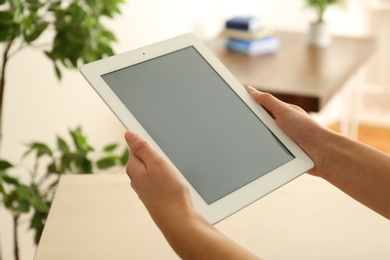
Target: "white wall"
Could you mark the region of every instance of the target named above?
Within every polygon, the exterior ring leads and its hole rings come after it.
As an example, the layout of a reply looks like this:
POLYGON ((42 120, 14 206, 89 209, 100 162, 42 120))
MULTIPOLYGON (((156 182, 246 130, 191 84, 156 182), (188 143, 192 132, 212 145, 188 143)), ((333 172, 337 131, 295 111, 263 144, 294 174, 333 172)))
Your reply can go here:
MULTIPOLYGON (((14 162, 18 162, 21 155, 25 148, 24 143, 34 140, 42 141, 54 144, 56 134, 65 135, 68 129, 81 124, 93 144, 98 147, 109 142, 118 142, 123 143, 123 134, 125 130, 77 71, 69 71, 65 73, 62 82, 57 82, 51 63, 39 52, 29 49, 20 53, 10 61, 7 73, 7 87, 5 95, 4 124, 4 138, 1 156, 14 162)), ((293 30, 305 30, 312 13, 303 7, 303 0, 276 0, 272 1, 240 0, 148 0, 129 0, 122 8, 123 14, 112 21, 107 21, 108 26, 113 29, 119 41, 115 46, 116 52, 123 52, 182 33, 193 32, 203 39, 215 36, 222 27, 224 19, 232 15, 245 14, 255 15, 261 14, 267 24, 275 27, 293 30)), ((363 32, 359 6, 360 1, 350 1, 356 10, 350 13, 336 10, 331 11, 328 16, 332 21, 332 25, 337 20, 342 22, 338 26, 334 26, 332 30, 337 33, 359 34, 363 32)), ((13 259, 12 254, 11 229, 9 216, 2 210, 0 214, 1 239, 3 259, 8 260, 13 259)), ((30 235, 21 238, 22 260, 31 259, 34 253, 30 235)), ((25 233, 27 227, 23 226, 19 233, 25 233)))

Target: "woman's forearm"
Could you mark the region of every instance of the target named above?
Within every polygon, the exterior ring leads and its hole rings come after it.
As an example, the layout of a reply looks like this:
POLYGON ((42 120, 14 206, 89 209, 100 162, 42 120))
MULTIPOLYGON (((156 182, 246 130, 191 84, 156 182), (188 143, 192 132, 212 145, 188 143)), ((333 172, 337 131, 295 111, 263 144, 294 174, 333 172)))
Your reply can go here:
POLYGON ((197 212, 193 211, 180 218, 173 218, 154 220, 175 252, 183 259, 259 259, 259 258, 217 230, 214 226, 209 223, 200 215, 197 212))
POLYGON ((322 161, 323 167, 323 173, 322 177, 346 193, 353 198, 390 220, 390 156, 366 145, 350 139, 336 133, 329 132, 327 137, 324 141, 323 148, 325 152, 322 153, 323 157, 322 161))

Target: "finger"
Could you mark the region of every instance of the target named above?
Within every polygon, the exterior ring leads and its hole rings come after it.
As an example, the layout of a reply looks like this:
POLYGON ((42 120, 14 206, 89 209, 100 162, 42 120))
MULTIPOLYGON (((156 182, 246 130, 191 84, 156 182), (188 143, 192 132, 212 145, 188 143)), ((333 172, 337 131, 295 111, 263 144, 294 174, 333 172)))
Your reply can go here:
POLYGON ((132 153, 130 153, 126 169, 126 172, 130 179, 131 180, 133 181, 135 177, 139 176, 140 175, 146 170, 146 166, 137 156, 132 153))
POLYGON ((141 161, 146 164, 150 159, 155 158, 156 154, 156 152, 150 145, 147 141, 140 136, 130 131, 125 134, 125 138, 130 149, 132 154, 138 158, 141 161))
POLYGON ((246 87, 246 88, 249 93, 256 102, 261 105, 265 109, 274 117, 281 113, 286 112, 286 110, 290 109, 289 104, 286 103, 276 98, 272 95, 271 94, 262 92, 250 86, 246 87))

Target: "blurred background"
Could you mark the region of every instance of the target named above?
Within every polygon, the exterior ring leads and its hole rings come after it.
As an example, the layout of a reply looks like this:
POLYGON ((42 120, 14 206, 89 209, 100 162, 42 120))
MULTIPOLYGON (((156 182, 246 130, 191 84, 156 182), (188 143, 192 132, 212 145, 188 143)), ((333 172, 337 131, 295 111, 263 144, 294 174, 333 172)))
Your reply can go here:
MULTIPOLYGON (((57 80, 52 64, 42 53, 31 48, 23 50, 11 59, 7 71, 8 79, 4 102, 4 127, 1 156, 8 160, 18 162, 25 149, 25 144, 33 140, 40 140, 54 145, 56 135, 65 135, 69 129, 81 125, 95 147, 100 147, 109 142, 116 142, 124 145, 123 136, 125 129, 89 85, 76 70, 65 70, 61 81, 57 80)), ((306 32, 310 21, 314 15, 311 9, 306 8, 303 0, 276 0, 270 1, 254 0, 128 0, 120 6, 121 14, 103 22, 117 36, 117 42, 112 46, 115 52, 120 53, 184 33, 191 32, 206 41, 219 35, 229 17, 240 15, 250 15, 259 16, 266 25, 279 30, 306 32)), ((379 130, 385 136, 379 142, 385 149, 390 146, 389 132, 390 122, 390 0, 349 0, 346 8, 332 8, 326 13, 333 35, 354 36, 372 36, 376 38, 376 51, 367 65, 364 74, 359 122, 363 125, 367 125, 379 130)), ((6 260, 13 260, 11 232, 12 228, 10 215, 0 207, 0 236, 2 256, 6 260)), ((19 227, 21 252, 21 260, 33 259, 35 248, 31 233, 26 225, 19 227)), ((49 32, 40 37, 53 37, 49 32)), ((387 225, 379 221, 381 225, 387 225)))

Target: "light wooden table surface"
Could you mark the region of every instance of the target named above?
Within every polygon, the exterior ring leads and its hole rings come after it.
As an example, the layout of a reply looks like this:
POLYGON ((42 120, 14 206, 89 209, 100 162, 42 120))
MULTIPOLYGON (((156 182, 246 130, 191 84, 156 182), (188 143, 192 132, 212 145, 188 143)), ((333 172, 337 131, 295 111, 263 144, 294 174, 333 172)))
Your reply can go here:
MULTIPOLYGON (((216 225, 222 232, 265 259, 299 259, 364 260, 368 259, 385 260, 390 259, 390 222, 351 199, 321 179, 304 175, 295 180, 216 225)), ((96 260, 135 259, 178 259, 150 218, 147 212, 130 187, 128 178, 124 173, 111 175, 70 175, 62 177, 40 242, 36 254, 35 260, 79 260, 92 259, 96 260)))

